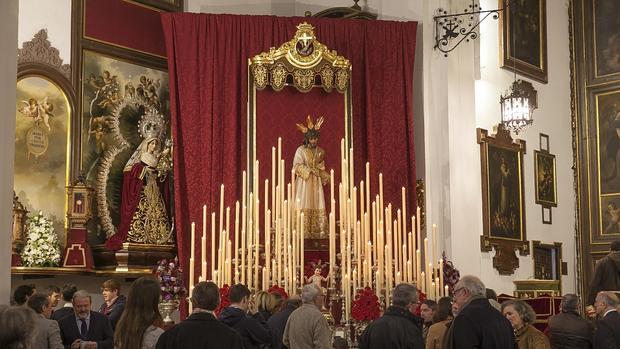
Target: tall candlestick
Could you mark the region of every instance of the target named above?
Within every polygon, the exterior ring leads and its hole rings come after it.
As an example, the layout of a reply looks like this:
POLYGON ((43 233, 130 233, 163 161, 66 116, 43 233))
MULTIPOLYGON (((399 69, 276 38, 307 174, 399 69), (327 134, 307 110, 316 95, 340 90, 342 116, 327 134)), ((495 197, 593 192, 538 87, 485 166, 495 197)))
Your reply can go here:
POLYGON ((301 213, 300 224, 300 272, 301 276, 300 280, 302 283, 304 279, 305 261, 305 220, 304 213, 301 213))
MULTIPOLYGON (((220 188, 220 201, 219 220, 219 227, 218 231, 220 231, 220 232, 225 229, 224 226, 224 185, 222 184, 220 188)), ((217 268, 220 268, 219 264, 217 268)))
POLYGON ((191 252, 189 266, 189 287, 192 287, 194 283, 194 276, 195 246, 195 224, 196 223, 192 222, 191 227, 191 252))
POLYGON ((234 272, 235 276, 234 279, 235 283, 239 283, 240 281, 238 278, 239 258, 239 254, 238 256, 239 250, 239 205, 240 205, 239 201, 236 201, 235 206, 235 231, 234 256, 231 258, 234 258, 234 272))
MULTIPOLYGON (((214 271, 216 270, 215 257, 215 248, 216 228, 215 223, 216 225, 215 216, 215 212, 212 212, 211 219, 211 263, 212 261, 211 270, 211 277, 214 281, 215 280, 214 271)), ((206 272, 204 275, 206 281, 206 272)))
MULTIPOLYGON (((275 211, 276 193, 275 189, 276 187, 276 148, 272 146, 271 178, 271 209, 275 211)), ((276 217, 274 215, 274 222, 271 223, 274 224, 275 220, 276 217)), ((267 204, 267 202, 264 203, 267 204)))
POLYGON ((204 231, 203 230, 203 234, 201 238, 201 275, 204 281, 207 277, 206 264, 206 235, 204 231))

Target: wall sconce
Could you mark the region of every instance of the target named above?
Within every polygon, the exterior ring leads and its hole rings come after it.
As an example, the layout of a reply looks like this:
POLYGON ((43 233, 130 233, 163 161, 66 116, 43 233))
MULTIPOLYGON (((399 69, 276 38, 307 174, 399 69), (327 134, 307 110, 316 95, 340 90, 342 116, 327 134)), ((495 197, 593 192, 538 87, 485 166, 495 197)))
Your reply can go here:
POLYGON ((479 36, 476 30, 483 21, 490 16, 496 20, 499 18, 499 13, 508 6, 506 0, 502 2, 502 8, 490 10, 483 10, 475 0, 472 0, 470 5, 460 13, 450 14, 444 8, 439 8, 435 11, 436 15, 433 17, 435 24, 435 44, 434 48, 444 53, 445 57, 462 42, 476 39, 479 36))
POLYGON ((537 109, 537 92, 533 87, 531 83, 523 80, 515 80, 505 94, 500 96, 501 116, 501 122, 507 130, 511 130, 516 134, 533 123, 532 113, 534 109, 537 109))

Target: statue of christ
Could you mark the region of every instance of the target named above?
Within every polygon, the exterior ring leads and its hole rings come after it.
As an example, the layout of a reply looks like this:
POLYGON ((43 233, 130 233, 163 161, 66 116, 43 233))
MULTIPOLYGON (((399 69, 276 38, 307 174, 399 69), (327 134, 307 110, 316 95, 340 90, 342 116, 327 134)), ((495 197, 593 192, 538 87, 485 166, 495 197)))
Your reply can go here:
POLYGON ((304 214, 304 237, 316 239, 326 237, 326 223, 325 202, 323 188, 329 181, 330 177, 329 173, 325 169, 325 151, 317 145, 320 136, 319 130, 323 121, 323 117, 319 117, 314 123, 309 115, 307 118, 307 125, 297 124, 297 128, 304 134, 304 140, 302 145, 298 147, 295 153, 293 164, 293 168, 296 176, 295 183, 295 195, 296 209, 304 214))

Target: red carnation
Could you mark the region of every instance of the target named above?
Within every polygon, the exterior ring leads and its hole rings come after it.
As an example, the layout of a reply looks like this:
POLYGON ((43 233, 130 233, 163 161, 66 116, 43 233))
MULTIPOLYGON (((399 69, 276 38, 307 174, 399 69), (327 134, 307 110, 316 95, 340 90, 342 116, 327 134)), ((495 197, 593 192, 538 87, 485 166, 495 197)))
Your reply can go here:
POLYGON ((374 292, 371 288, 367 287, 362 290, 359 290, 356 295, 355 299, 352 303, 351 314, 354 319, 358 321, 372 321, 376 319, 380 316, 380 305, 379 300, 374 292))
POLYGON ((216 309, 215 308, 214 313, 216 314, 216 318, 218 316, 222 310, 230 305, 229 294, 230 290, 230 286, 226 284, 221 288, 219 289, 220 295, 220 303, 216 309))

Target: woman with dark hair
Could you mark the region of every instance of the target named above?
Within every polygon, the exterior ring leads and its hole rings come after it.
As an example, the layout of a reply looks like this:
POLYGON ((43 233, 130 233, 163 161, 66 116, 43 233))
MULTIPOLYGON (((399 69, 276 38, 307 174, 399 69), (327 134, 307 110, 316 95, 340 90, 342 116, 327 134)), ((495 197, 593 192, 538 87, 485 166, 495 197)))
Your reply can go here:
POLYGON ((452 309, 452 299, 449 297, 443 297, 439 299, 433 315, 433 325, 431 325, 428 331, 426 342, 426 349, 439 349, 443 347, 443 340, 447 330, 453 318, 452 309))
POLYGON ((158 308, 160 297, 160 284, 154 277, 141 277, 132 284, 128 296, 124 311, 116 327, 114 338, 114 342, 115 348, 124 349, 150 349, 154 348, 162 332, 163 320, 158 308))
POLYGON ((514 329, 515 336, 519 349, 550 349, 550 344, 548 338, 541 332, 532 325, 536 318, 536 314, 530 305, 520 300, 509 300, 502 303, 502 313, 509 321, 514 329))

